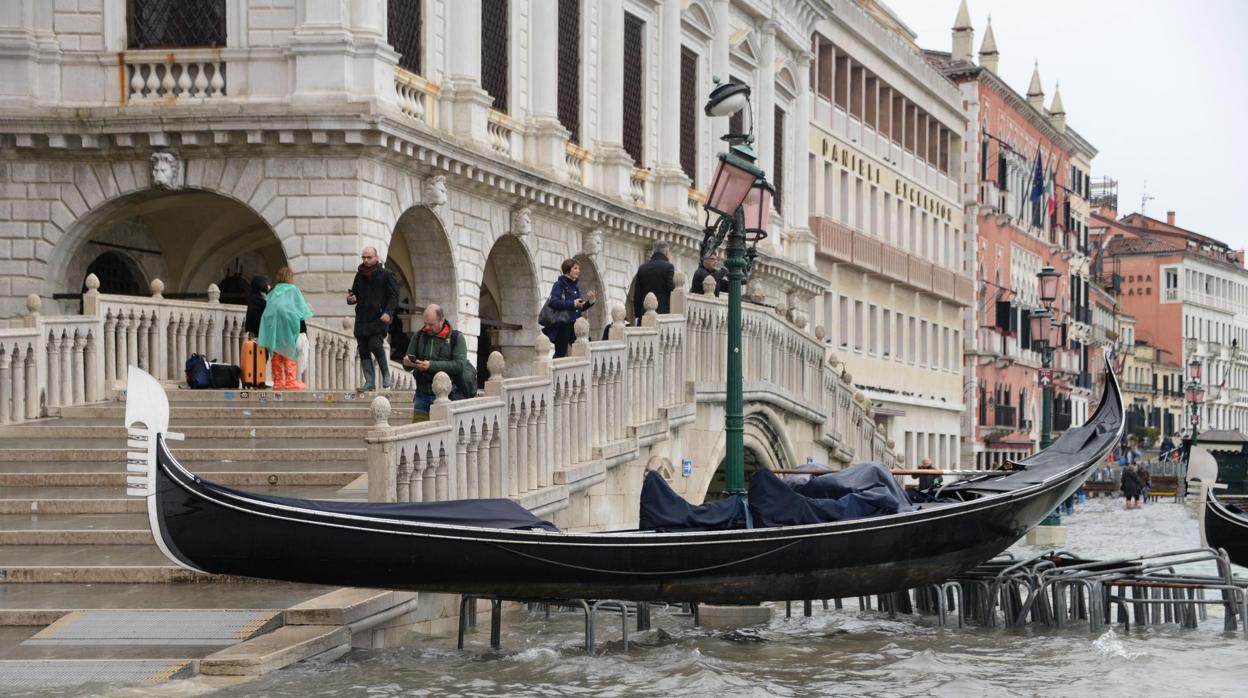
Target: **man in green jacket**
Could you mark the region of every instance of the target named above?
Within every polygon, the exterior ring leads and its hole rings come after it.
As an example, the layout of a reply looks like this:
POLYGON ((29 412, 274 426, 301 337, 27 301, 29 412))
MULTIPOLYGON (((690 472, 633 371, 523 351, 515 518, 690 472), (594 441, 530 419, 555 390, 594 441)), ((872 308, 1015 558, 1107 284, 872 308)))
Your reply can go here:
POLYGON ((462 334, 453 330, 440 306, 430 303, 422 313, 423 327, 412 336, 403 360, 403 365, 413 370, 416 386, 414 401, 413 422, 423 422, 429 420, 429 409, 435 398, 432 388, 433 377, 439 372, 444 372, 455 382, 468 364, 466 342, 462 334))

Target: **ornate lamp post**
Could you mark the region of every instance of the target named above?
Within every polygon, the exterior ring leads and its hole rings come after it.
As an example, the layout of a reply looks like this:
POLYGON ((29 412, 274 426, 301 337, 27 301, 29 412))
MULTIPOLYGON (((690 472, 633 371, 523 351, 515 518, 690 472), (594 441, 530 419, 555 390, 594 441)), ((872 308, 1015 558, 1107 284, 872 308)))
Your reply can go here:
MULTIPOLYGON (((741 348, 742 318, 742 285, 752 269, 758 241, 765 238, 774 190, 766 181, 764 172, 755 165, 756 157, 749 145, 753 140, 753 118, 750 110, 750 133, 729 133, 722 138, 730 144, 729 152, 720 154, 717 168, 708 191, 706 204, 707 220, 701 252, 703 259, 727 240, 725 265, 727 270, 728 302, 726 402, 725 430, 726 436, 726 470, 725 495, 744 495, 743 394, 743 378, 741 348), (712 224, 711 214, 719 218, 712 224)), ((711 93, 704 109, 707 116, 724 117, 750 107, 750 87, 739 83, 718 83, 711 93)))
POLYGON ((1045 309, 1031 316, 1032 339, 1040 344, 1042 361, 1040 380, 1043 388, 1042 399, 1042 417, 1040 443, 1041 450, 1048 448, 1051 443, 1053 394, 1052 377, 1052 368, 1054 343, 1050 337, 1053 317, 1052 308, 1057 296, 1057 291, 1060 274, 1050 266, 1045 266, 1037 275, 1040 299, 1045 309))
POLYGON ((1185 388, 1185 397, 1191 409, 1191 434, 1190 445, 1194 447, 1197 443, 1200 418, 1200 409, 1205 397, 1205 389, 1201 381, 1202 375, 1202 363, 1198 357, 1193 357, 1188 363, 1189 375, 1189 380, 1185 388))

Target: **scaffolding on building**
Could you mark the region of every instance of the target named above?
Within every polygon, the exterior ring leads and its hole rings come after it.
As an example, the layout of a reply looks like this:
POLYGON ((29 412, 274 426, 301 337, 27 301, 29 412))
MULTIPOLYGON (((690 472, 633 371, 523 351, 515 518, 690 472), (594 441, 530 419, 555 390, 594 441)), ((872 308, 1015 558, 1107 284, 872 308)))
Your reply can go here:
POLYGON ((1118 181, 1107 177, 1102 177, 1091 180, 1089 202, 1093 208, 1107 208, 1118 211, 1118 181))

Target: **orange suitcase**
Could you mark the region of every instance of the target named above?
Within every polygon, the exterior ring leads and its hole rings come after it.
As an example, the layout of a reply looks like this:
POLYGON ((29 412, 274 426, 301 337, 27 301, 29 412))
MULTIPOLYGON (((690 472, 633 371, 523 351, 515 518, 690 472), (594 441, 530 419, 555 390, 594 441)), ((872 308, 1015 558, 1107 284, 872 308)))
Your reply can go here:
POLYGON ((242 384, 244 388, 255 388, 262 389, 266 387, 266 370, 268 359, 266 349, 258 345, 257 341, 248 339, 243 344, 241 366, 242 384))

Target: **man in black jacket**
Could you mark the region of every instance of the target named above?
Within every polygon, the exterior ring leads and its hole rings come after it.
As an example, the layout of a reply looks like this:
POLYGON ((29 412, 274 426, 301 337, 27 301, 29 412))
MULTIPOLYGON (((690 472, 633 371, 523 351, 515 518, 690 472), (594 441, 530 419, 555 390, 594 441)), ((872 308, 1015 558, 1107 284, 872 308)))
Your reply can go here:
POLYGON ((717 255, 713 252, 702 260, 702 264, 694 274, 690 292, 696 294, 702 294, 706 276, 713 276, 716 280, 714 295, 718 297, 727 287, 727 277, 726 270, 717 269, 717 255))
POLYGON ((354 332, 365 382, 357 389, 361 392, 375 390, 374 365, 375 360, 382 373, 382 387, 388 390, 391 386, 388 359, 384 350, 384 340, 397 309, 399 293, 397 279, 381 265, 376 249, 370 246, 362 250, 362 261, 347 296, 347 304, 355 306, 355 318, 354 332))
POLYGON ((657 300, 657 314, 667 314, 670 310, 670 295, 675 288, 674 275, 675 270, 667 255, 668 246, 666 242, 654 242, 650 259, 639 267, 633 281, 634 294, 633 305, 635 324, 639 326, 644 313, 644 299, 648 293, 654 293, 657 300))

